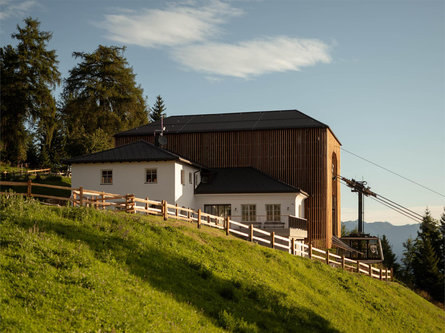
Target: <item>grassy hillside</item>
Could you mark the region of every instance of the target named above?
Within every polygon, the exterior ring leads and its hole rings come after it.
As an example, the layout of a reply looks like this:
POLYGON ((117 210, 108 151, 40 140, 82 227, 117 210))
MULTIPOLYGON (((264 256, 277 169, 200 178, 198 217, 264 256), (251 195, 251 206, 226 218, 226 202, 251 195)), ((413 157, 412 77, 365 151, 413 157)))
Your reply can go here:
POLYGON ((256 332, 439 332, 445 331, 444 312, 397 283, 387 283, 329 267, 322 264, 226 236, 221 231, 204 227, 200 230, 191 224, 174 221, 163 222, 160 218, 99 211, 81 208, 52 208, 19 199, 6 199, 1 196, 0 205, 0 331, 39 332, 43 331, 160 332, 182 331, 187 332, 218 332, 223 331, 256 332))

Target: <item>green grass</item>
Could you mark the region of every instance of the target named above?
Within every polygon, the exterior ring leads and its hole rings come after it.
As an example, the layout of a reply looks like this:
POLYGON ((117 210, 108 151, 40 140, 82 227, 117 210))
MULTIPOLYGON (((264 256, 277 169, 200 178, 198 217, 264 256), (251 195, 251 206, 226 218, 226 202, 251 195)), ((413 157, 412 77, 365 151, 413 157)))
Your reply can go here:
POLYGON ((103 332, 220 332, 224 331, 247 332, 441 332, 445 331, 444 312, 400 284, 384 282, 329 267, 323 264, 226 236, 221 231, 204 227, 199 230, 192 224, 170 220, 164 223, 160 218, 100 211, 85 208, 49 207, 18 198, 7 199, 3 196, 0 200, 0 332, 84 331, 103 332))

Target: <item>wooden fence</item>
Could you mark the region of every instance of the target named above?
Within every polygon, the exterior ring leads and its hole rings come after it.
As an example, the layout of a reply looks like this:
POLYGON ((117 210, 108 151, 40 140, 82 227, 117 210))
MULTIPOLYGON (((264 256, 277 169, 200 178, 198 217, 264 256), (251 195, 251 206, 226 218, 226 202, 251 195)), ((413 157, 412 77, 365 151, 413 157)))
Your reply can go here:
POLYGON ((75 188, 27 182, 14 182, 0 181, 0 186, 26 186, 28 192, 22 193, 0 192, 0 194, 10 194, 56 200, 69 201, 75 206, 85 206, 100 209, 111 209, 123 211, 130 213, 142 213, 163 216, 164 220, 170 218, 192 222, 199 228, 203 225, 224 230, 227 235, 231 234, 245 240, 276 249, 285 251, 293 255, 304 257, 314 260, 321 261, 333 267, 337 267, 350 271, 364 274, 380 280, 393 281, 393 270, 373 267, 372 265, 340 256, 329 251, 316 248, 310 244, 306 244, 277 235, 275 233, 256 228, 251 224, 246 224, 223 217, 208 214, 201 211, 170 204, 164 200, 159 201, 137 198, 132 194, 122 195, 84 189, 83 187, 75 188), (32 193, 32 187, 43 187, 56 189, 71 190, 71 197, 60 197, 32 193))

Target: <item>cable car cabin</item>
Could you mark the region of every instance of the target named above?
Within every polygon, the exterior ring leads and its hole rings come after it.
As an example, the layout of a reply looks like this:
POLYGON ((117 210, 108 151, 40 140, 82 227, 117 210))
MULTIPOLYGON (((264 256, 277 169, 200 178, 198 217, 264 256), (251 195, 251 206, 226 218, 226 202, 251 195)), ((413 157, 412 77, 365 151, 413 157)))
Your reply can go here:
POLYGON ((351 234, 347 236, 341 237, 341 241, 346 244, 350 251, 344 249, 347 247, 343 247, 338 249, 341 255, 353 260, 357 260, 361 261, 365 263, 378 263, 383 261, 384 257, 380 239, 378 237, 372 236, 368 234, 361 234, 351 234))

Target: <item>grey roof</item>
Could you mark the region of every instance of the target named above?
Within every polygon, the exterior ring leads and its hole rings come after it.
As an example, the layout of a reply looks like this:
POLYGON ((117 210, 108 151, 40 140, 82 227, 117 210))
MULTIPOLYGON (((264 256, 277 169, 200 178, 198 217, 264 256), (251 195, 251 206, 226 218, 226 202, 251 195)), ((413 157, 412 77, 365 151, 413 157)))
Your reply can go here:
POLYGON ((72 164, 75 163, 92 163, 115 162, 127 162, 150 161, 159 161, 180 160, 184 162, 192 163, 180 157, 180 156, 163 149, 145 141, 139 141, 132 143, 107 150, 95 153, 72 158, 65 162, 72 164))
POLYGON ((202 181, 195 190, 195 194, 217 194, 240 193, 302 193, 307 195, 306 193, 298 188, 280 181, 252 167, 236 167, 232 168, 217 168, 209 169, 208 173, 203 175, 203 177, 207 177, 207 182, 202 181))
MULTIPOLYGON (((164 126, 166 129, 165 133, 184 133, 230 131, 253 130, 279 129, 302 128, 328 128, 328 126, 297 110, 279 110, 277 111, 266 111, 248 112, 192 115, 171 116, 164 119, 164 126)), ((153 135, 154 131, 161 129, 160 120, 143 126, 115 134, 116 137, 122 136, 145 135, 153 135)))

